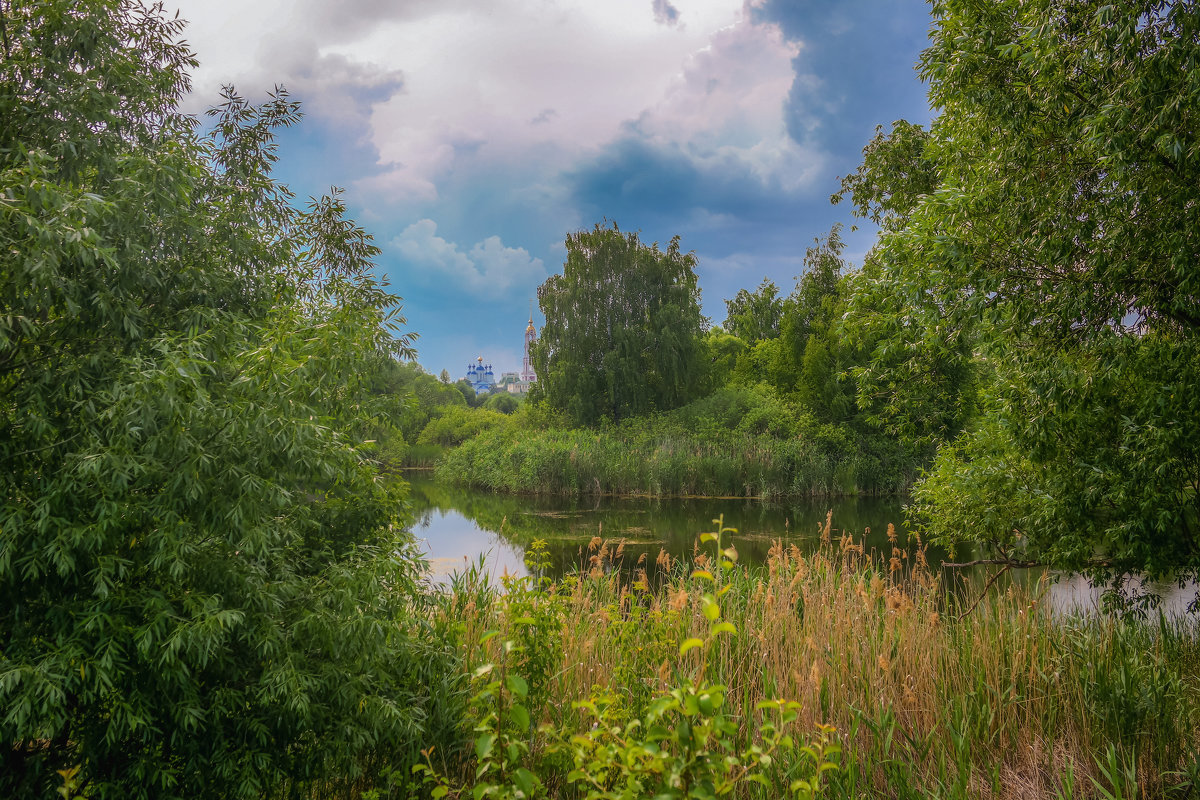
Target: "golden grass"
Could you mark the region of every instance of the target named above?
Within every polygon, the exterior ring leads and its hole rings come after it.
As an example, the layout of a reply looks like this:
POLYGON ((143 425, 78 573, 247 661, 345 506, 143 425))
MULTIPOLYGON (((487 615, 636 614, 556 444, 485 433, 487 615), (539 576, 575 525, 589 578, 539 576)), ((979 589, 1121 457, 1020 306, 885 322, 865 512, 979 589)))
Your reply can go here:
MULTIPOLYGON (((704 637, 709 625, 700 608, 704 587, 677 567, 653 589, 641 574, 629 583, 611 565, 621 544, 596 538, 589 546, 583 576, 556 584, 541 602, 562 628, 537 634, 557 637, 556 662, 546 675, 549 699, 541 719, 560 725, 574 723, 571 704, 601 688, 628 698, 631 717, 641 711, 637 704, 667 689, 678 676, 705 669, 707 679, 727 685, 731 713, 740 720, 744 738, 753 737, 755 703, 782 697, 803 703, 801 727, 810 732, 819 722, 837 726, 854 779, 841 788, 845 796, 909 797, 898 783, 943 787, 942 796, 1017 798, 1056 797, 1068 768, 1075 775, 1074 797, 1097 796, 1090 777, 1108 786, 1096 763, 1110 745, 1137 761, 1141 797, 1168 796, 1169 771, 1185 768, 1200 746, 1200 653, 1194 624, 1133 624, 1114 619, 1053 617, 1039 606, 1040 587, 998 586, 968 615, 927 564, 919 542, 903 549, 892 531, 890 554, 864 553, 862 544, 835 532, 829 517, 819 531, 824 545, 811 556, 776 542, 764 569, 724 576, 731 589, 722 601, 724 615, 739 631, 680 657, 677 644, 690 636, 704 637)), ((485 629, 509 626, 504 612, 511 599, 502 597, 486 607, 467 604, 465 641, 472 644, 485 629)), ((468 667, 489 655, 477 650, 468 656, 468 667)))

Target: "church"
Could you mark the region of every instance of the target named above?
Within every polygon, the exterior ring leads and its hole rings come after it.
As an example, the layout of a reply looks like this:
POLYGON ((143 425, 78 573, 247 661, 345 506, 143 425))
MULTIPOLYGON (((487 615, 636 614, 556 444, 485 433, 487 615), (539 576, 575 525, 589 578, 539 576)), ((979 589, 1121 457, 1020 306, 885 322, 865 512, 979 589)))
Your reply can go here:
POLYGON ((531 349, 536 340, 536 332, 531 313, 525 333, 523 366, 520 373, 508 372, 502 374, 500 382, 496 382, 492 365, 484 363, 482 356, 477 357, 475 364, 470 364, 467 369, 466 379, 471 385, 477 395, 486 394, 498 391, 506 391, 512 394, 526 394, 537 378, 532 364, 531 349))

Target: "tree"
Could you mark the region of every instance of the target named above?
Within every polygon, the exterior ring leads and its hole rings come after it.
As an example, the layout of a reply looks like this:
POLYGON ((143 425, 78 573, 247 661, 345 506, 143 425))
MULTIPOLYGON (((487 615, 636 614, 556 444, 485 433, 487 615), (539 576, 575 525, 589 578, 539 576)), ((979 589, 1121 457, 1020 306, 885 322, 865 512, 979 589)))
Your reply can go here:
POLYGON ((520 407, 520 401, 510 393, 506 392, 501 392, 490 395, 482 406, 486 409, 508 415, 513 413, 520 407))
POLYGON ((705 322, 700 310, 694 255, 680 250, 678 237, 673 238, 665 251, 641 243, 636 233, 623 234, 615 223, 610 227, 595 226, 593 230, 567 234, 567 257, 562 274, 551 276, 539 289, 539 302, 546 321, 534 350, 534 363, 539 379, 530 394, 534 401, 542 398, 554 408, 566 413, 576 424, 593 424, 604 418, 616 420, 655 410, 665 410, 687 403, 704 380, 700 341, 705 322))
POLYGON ((751 293, 744 289, 739 290, 733 299, 725 301, 727 309, 727 317, 724 327, 730 333, 740 338, 750 346, 763 339, 771 339, 780 335, 780 321, 783 309, 783 300, 778 294, 778 288, 770 279, 764 278, 757 291, 751 293))
POLYGON ((909 215, 923 199, 938 187, 937 160, 927 151, 930 135, 922 126, 898 119, 893 123, 891 131, 885 133, 882 126, 877 126, 876 134, 863 150, 863 163, 851 174, 841 179, 841 189, 830 198, 834 206, 847 196, 851 197, 855 216, 868 218, 886 229, 902 228, 909 215))
POLYGON ((701 340, 707 364, 708 388, 712 390, 718 389, 730 382, 739 359, 747 350, 747 345, 742 339, 727 332, 718 325, 706 331, 701 340))
POLYGON ((259 108, 228 91, 208 136, 175 109, 194 61, 178 39, 182 24, 130 0, 12 0, 3 4, 0 73, 0 464, 0 796, 53 795, 59 769, 79 768, 75 778, 91 798, 253 797, 349 783, 370 767, 400 762, 456 724, 439 695, 455 696, 450 658, 412 619, 420 601, 418 562, 398 486, 378 481, 363 441, 376 421, 369 377, 381 362, 412 353, 395 298, 371 274, 371 238, 347 219, 336 193, 297 211, 288 190, 270 178, 274 129, 297 122, 297 106, 281 91, 259 108))
MULTIPOLYGON (((1200 566, 1200 406, 1194 400, 1200 375, 1200 145, 1192 68, 1200 56, 1200 16, 1191 4, 1160 1, 1125 3, 1005 0, 986 4, 933 3, 936 24, 921 69, 940 114, 922 151, 936 161, 937 183, 882 240, 874 281, 909 302, 903 312, 943 342, 979 327, 977 351, 988 379, 980 391, 983 416, 955 447, 945 449, 933 474, 918 492, 931 530, 945 540, 980 539, 1010 563, 1045 563, 1110 579, 1135 570, 1150 577, 1195 575, 1200 566), (987 514, 967 520, 969 508, 987 514)), ((885 336, 878 354, 887 359, 893 338, 885 336)))
POLYGON ((785 305, 782 325, 785 339, 793 353, 796 363, 801 363, 808 338, 817 329, 827 327, 832 318, 833 311, 840 299, 840 283, 846 266, 842 258, 844 248, 840 223, 834 225, 825 239, 815 239, 813 245, 806 250, 804 261, 806 269, 803 275, 798 278, 796 289, 785 305))
POLYGON ((465 378, 461 378, 455 382, 454 387, 460 394, 466 405, 472 408, 479 407, 483 401, 478 396, 471 382, 465 378))

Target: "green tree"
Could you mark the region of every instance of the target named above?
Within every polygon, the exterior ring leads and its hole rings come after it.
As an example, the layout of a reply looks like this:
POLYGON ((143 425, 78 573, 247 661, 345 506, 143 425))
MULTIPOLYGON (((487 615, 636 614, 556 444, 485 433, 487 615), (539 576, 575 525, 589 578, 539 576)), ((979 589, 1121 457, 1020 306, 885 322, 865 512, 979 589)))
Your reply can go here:
POLYGON ((496 411, 505 414, 512 414, 519 408, 521 402, 513 395, 506 391, 491 394, 485 402, 483 406, 486 410, 496 411))
POLYGON ((783 310, 783 299, 778 294, 778 286, 765 277, 756 292, 749 292, 744 289, 739 290, 733 299, 725 301, 727 310, 727 317, 724 327, 728 332, 740 338, 751 346, 760 340, 779 337, 780 331, 780 322, 783 310))
POLYGON ((400 761, 453 728, 440 695, 455 696, 448 655, 412 619, 420 601, 418 562, 396 486, 377 481, 364 440, 377 421, 370 377, 381 363, 412 351, 394 298, 371 273, 371 238, 346 219, 337 194, 295 209, 289 192, 270 177, 274 129, 297 122, 297 106, 281 91, 259 108, 228 91, 208 136, 175 109, 194 61, 180 40, 181 23, 129 0, 10 0, 4 3, 0 66, 0 512, 0 796, 51 796, 60 770, 78 766, 77 781, 92 798, 247 798, 349 783, 369 769, 400 761))
POLYGON ((706 323, 700 312, 694 254, 680 251, 678 236, 663 250, 642 244, 636 233, 623 234, 615 223, 610 227, 595 226, 593 230, 567 234, 567 257, 562 274, 551 276, 539 289, 539 302, 546 321, 533 353, 538 380, 530 394, 535 401, 542 398, 554 408, 566 413, 576 424, 593 424, 604 418, 616 420, 656 410, 666 410, 688 402, 705 381, 700 340, 706 323))
MULTIPOLYGON (((1192 4, 1163 2, 1124 3, 1007 0, 986 4, 934 3, 934 35, 920 67, 940 113, 923 151, 936 161, 937 188, 914 204, 902 224, 883 236, 874 281, 905 302, 902 314, 938 341, 951 342, 982 322, 977 350, 988 379, 981 389, 982 418, 955 448, 947 448, 919 495, 933 531, 944 539, 980 538, 1010 562, 1044 562, 1109 578, 1135 569, 1151 576, 1195 574, 1200 565, 1200 345, 1200 153, 1194 66, 1200 58, 1200 18, 1192 4), (987 517, 967 522, 965 509, 983 507, 987 517)), ((884 360, 897 354, 898 336, 883 336, 879 354, 884 360)))
POLYGON ((747 345, 742 339, 727 332, 721 326, 715 326, 704 333, 701 340, 707 364, 708 388, 715 390, 727 385, 732 378, 735 367, 741 355, 747 351, 747 345))
POLYGON ((466 405, 472 408, 476 408, 482 404, 483 400, 478 397, 472 384, 465 378, 461 378, 455 382, 454 387, 460 394, 466 405))
POLYGON ((842 257, 844 246, 840 223, 834 225, 824 240, 817 238, 807 250, 804 259, 805 273, 797 279, 796 289, 785 305, 782 324, 784 338, 796 364, 801 364, 809 336, 816 330, 828 327, 840 298, 841 279, 847 267, 842 257))
POLYGON ((922 199, 933 192, 938 186, 937 160, 927 151, 930 135, 921 125, 899 120, 894 122, 890 131, 885 133, 882 126, 877 126, 876 134, 863 150, 863 162, 853 173, 841 179, 841 190, 830 197, 835 206, 847 196, 851 197, 855 216, 867 218, 887 229, 900 228, 922 199))

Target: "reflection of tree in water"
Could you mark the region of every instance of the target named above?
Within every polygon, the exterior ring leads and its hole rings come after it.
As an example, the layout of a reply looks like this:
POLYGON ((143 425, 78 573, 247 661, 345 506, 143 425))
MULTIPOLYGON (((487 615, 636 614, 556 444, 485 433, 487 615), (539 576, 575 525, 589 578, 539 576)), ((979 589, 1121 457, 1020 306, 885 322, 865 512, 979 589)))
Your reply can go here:
MULTIPOLYGON (((693 561, 700 533, 714 529, 711 520, 724 513, 726 525, 739 529, 731 538, 743 566, 765 563, 770 547, 777 538, 809 552, 819 544, 819 527, 832 506, 835 538, 845 531, 859 538, 870 527, 865 548, 890 553, 885 531, 890 521, 903 532, 902 500, 895 498, 855 498, 803 500, 775 503, 735 498, 565 498, 494 494, 437 483, 423 476, 410 477, 412 502, 417 520, 426 519, 434 511, 456 511, 482 528, 525 550, 535 539, 546 540, 552 578, 590 569, 603 546, 609 555, 596 565, 605 571, 616 568, 628 573, 643 567, 652 581, 665 563, 659 553, 668 555, 671 562, 693 561), (604 543, 588 549, 596 536, 604 543)), ((929 550, 930 563, 939 563, 944 554, 929 550)))

